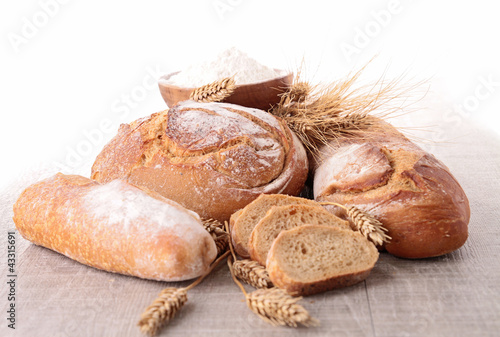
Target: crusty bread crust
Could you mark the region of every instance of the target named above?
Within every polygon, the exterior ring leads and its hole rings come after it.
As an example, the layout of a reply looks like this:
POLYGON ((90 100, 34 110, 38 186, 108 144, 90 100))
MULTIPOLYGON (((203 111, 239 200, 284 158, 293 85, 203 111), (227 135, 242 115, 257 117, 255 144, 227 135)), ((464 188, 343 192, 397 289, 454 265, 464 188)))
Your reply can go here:
POLYGON ((197 213, 203 218, 211 218, 223 221, 228 220, 235 211, 242 208, 263 193, 279 193, 297 195, 303 187, 308 173, 308 160, 303 146, 282 120, 264 111, 225 103, 201 103, 186 101, 169 110, 154 114, 149 117, 121 126, 118 133, 97 157, 92 169, 92 178, 104 183, 115 179, 125 179, 135 185, 149 188, 197 213))
POLYGON ((271 279, 274 285, 284 290, 289 294, 293 296, 307 296, 321 293, 332 290, 351 286, 363 281, 370 275, 372 269, 346 274, 339 276, 310 283, 306 282, 298 282, 289 278, 286 274, 281 271, 278 264, 271 262, 266 269, 268 270, 271 279))
POLYGON ((178 281, 194 278, 205 273, 217 254, 215 242, 204 228, 198 215, 171 201, 153 192, 142 190, 123 181, 116 180, 102 185, 85 177, 70 175, 59 174, 28 187, 20 196, 14 206, 14 221, 19 232, 25 239, 65 255, 81 263, 103 270, 150 279, 166 281, 178 281))
MULTIPOLYGON (((340 140, 322 149, 322 160, 316 164, 314 179, 314 193, 316 201, 328 201, 355 206, 371 214, 383 223, 392 239, 384 246, 388 252, 399 257, 412 258, 424 258, 442 255, 453 251, 461 247, 467 239, 470 214, 469 202, 462 188, 446 166, 432 155, 427 153, 386 123, 387 133, 370 135, 367 139, 355 138, 340 140)), ((337 214, 341 214, 338 208, 332 206, 328 209, 337 214)))

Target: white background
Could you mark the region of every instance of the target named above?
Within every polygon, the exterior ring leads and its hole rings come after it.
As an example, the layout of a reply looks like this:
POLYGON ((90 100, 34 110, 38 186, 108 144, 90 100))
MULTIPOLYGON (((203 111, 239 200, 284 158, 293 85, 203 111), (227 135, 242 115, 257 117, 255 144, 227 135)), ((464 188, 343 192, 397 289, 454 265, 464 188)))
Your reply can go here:
POLYGON ((128 1, 26 0, 13 2, 3 1, 0 7, 1 44, 0 65, 2 173, 2 185, 14 180, 20 172, 42 165, 60 167, 63 172, 89 174, 89 166, 102 147, 116 132, 118 125, 166 108, 156 85, 157 77, 209 58, 228 47, 236 46, 265 65, 294 70, 305 60, 307 75, 314 81, 333 81, 360 67, 374 56, 378 55, 365 73, 367 81, 378 79, 383 74, 389 78, 406 73, 407 78, 429 80, 431 90, 457 109, 453 113, 436 111, 436 123, 453 123, 462 125, 474 121, 499 133, 498 118, 500 102, 500 22, 495 1, 261 1, 239 0, 173 1, 128 1))

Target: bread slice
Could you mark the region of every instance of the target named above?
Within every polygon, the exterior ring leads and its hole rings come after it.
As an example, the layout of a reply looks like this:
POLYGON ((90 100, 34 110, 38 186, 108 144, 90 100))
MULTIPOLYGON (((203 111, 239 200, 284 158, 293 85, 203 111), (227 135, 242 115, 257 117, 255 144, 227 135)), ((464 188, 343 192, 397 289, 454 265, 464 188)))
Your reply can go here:
POLYGON ((241 209, 237 211, 230 216, 229 226, 229 230, 232 231, 233 228, 236 221, 239 217, 243 210, 244 209, 241 209))
POLYGON ((293 296, 308 295, 352 285, 364 280, 369 274, 379 257, 378 251, 373 244, 358 232, 321 225, 304 225, 280 233, 274 242, 269 252, 266 267, 273 284, 285 290, 293 296))
POLYGON ((291 229, 305 224, 322 225, 330 225, 337 228, 350 229, 349 222, 341 219, 329 212, 321 206, 314 206, 302 204, 295 205, 273 206, 259 222, 252 231, 249 242, 249 250, 251 258, 256 261, 265 266, 269 249, 274 241, 281 231, 291 229))
POLYGON ((285 195, 277 194, 261 194, 260 196, 243 208, 242 212, 237 212, 231 216, 230 223, 232 223, 231 232, 231 237, 233 245, 237 254, 244 258, 250 257, 248 244, 251 233, 254 228, 272 206, 279 206, 291 204, 306 204, 314 206, 318 206, 319 204, 313 200, 285 195))

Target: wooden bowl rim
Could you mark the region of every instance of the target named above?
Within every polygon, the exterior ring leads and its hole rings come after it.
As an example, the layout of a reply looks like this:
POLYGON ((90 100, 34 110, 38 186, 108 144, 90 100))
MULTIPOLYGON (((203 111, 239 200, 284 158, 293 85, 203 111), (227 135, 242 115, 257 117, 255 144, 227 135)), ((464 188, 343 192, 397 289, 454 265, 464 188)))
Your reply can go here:
MULTIPOLYGON (((279 72, 287 71, 287 73, 281 76, 276 77, 271 79, 259 81, 260 82, 254 82, 245 84, 235 85, 236 88, 245 87, 249 87, 257 85, 261 85, 270 82, 278 81, 293 75, 292 71, 274 68, 272 69, 279 72)), ((163 75, 159 78, 158 83, 161 86, 173 89, 182 90, 193 90, 197 87, 182 87, 164 82, 163 80, 167 80, 171 77, 179 73, 181 71, 177 71, 169 74, 163 75)))

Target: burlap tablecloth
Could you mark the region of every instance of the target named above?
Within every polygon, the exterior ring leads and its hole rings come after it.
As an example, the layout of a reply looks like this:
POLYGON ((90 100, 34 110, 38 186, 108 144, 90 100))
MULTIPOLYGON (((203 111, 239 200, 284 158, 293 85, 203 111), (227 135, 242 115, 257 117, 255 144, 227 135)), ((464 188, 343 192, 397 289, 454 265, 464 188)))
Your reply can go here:
MULTIPOLYGON (((500 201, 500 139, 495 133, 475 126, 472 121, 456 112, 452 112, 453 122, 445 121, 445 109, 453 109, 435 102, 396 121, 395 125, 424 126, 423 130, 406 129, 417 139, 428 140, 420 144, 447 165, 464 188, 470 201, 472 215, 469 227, 470 235, 465 245, 457 251, 442 257, 420 260, 405 260, 383 253, 369 278, 361 284, 305 298, 301 302, 321 324, 313 328, 298 328, 274 327, 261 320, 247 308, 242 294, 232 281, 227 267, 224 262, 201 285, 188 292, 188 302, 175 319, 160 334, 164 336, 435 336, 498 336, 500 329, 500 201)), ((21 174, 1 194, 1 264, 2 285, 0 297, 2 312, 1 336, 72 336, 141 336, 137 324, 140 315, 165 286, 186 286, 189 282, 168 284, 109 273, 85 266, 50 250, 33 245, 16 234, 16 286, 15 290, 16 330, 8 328, 9 294, 6 244, 7 232, 15 228, 12 219, 12 205, 20 192, 27 184, 52 174, 55 168, 43 166, 29 170, 20 170, 21 174)))

